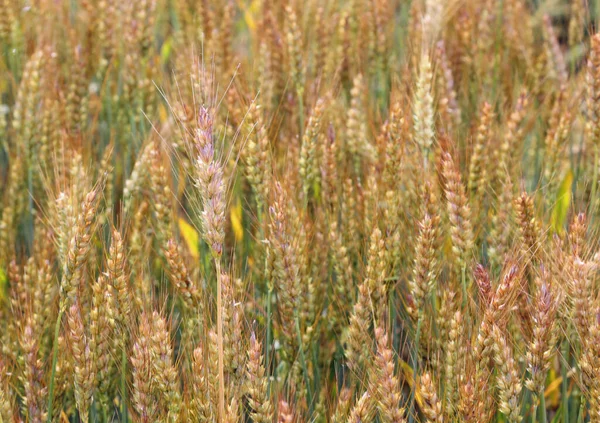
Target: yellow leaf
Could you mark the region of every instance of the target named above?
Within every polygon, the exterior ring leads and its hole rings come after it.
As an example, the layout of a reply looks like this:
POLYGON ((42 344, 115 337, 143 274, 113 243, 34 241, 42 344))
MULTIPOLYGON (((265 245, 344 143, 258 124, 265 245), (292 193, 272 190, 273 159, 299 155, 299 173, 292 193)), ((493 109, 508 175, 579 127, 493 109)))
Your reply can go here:
POLYGON ((166 122, 168 118, 168 114, 166 109, 164 105, 161 103, 158 108, 158 112, 160 121, 162 123, 166 122))
POLYGON ((556 377, 556 375, 552 374, 555 378, 551 381, 545 391, 544 396, 548 399, 550 403, 556 406, 558 405, 559 398, 559 389, 561 386, 562 380, 561 376, 556 377))
POLYGON ((253 0, 249 6, 245 5, 242 0, 238 0, 238 4, 241 10, 243 10, 244 20, 250 32, 254 32, 256 29, 256 22, 254 17, 258 10, 260 3, 258 0, 253 0))
POLYGON ((238 198, 235 202, 235 206, 231 207, 230 214, 230 218, 235 238, 237 242, 242 242, 244 234, 242 222, 242 208, 241 203, 238 198))
MULTIPOLYGON (((408 383, 411 389, 414 389, 413 370, 409 364, 402 359, 398 358, 401 369, 405 379, 408 383)), ((417 387, 415 395, 415 399, 420 408, 423 406, 423 399, 421 394, 421 390, 417 387)))
POLYGON ((4 269, 0 267, 0 304, 4 302, 6 300, 7 282, 7 277, 6 273, 4 269))
POLYGON ((196 259, 200 257, 199 246, 199 236, 197 231, 188 223, 183 218, 179 218, 178 221, 179 228, 181 235, 182 235, 192 257, 196 258, 196 259))
POLYGON ((556 202, 552 211, 551 220, 551 225, 555 233, 562 233, 571 201, 571 188, 573 180, 573 174, 571 170, 569 170, 559 187, 556 197, 556 202))

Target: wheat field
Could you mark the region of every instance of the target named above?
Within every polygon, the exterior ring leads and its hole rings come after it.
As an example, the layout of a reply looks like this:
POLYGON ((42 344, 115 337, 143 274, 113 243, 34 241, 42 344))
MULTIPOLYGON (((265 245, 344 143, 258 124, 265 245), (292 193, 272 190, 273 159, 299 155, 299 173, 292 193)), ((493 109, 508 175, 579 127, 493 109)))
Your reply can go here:
POLYGON ((0 423, 109 422, 327 423, 523 422, 600 423, 600 34, 596 34, 600 2, 569 0, 0 0, 0 423))

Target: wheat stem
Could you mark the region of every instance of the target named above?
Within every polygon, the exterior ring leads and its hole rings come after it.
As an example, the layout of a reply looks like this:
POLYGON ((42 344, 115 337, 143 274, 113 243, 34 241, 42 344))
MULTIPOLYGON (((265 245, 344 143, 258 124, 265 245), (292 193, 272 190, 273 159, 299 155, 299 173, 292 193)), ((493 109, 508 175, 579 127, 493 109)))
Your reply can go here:
POLYGON ((415 418, 416 411, 414 406, 415 396, 417 385, 418 363, 418 355, 420 339, 420 335, 422 322, 422 315, 420 314, 418 318, 417 323, 415 339, 413 355, 412 359, 413 381, 413 386, 410 393, 409 406, 408 408, 409 412, 409 423, 413 423, 415 418))
POLYGON ((217 328, 218 350, 218 361, 219 383, 219 414, 218 416, 219 422, 223 422, 225 417, 224 386, 224 363, 223 340, 222 291, 221 264, 219 259, 215 257, 215 265, 217 276, 217 328))
POLYGON ((308 373, 302 340, 299 321, 299 317, 297 309, 294 311, 295 317, 295 325, 298 342, 299 351, 304 380, 306 387, 307 397, 307 401, 309 406, 311 416, 313 412, 313 399, 311 393, 310 382, 308 377, 308 373))
POLYGON ((578 423, 584 423, 585 419, 586 409, 586 405, 585 403, 586 401, 584 397, 582 397, 581 400, 578 417, 578 423))
POLYGON ((561 347, 562 355, 564 362, 561 366, 561 375, 562 379, 561 384, 561 390, 562 412, 562 422, 569 422, 568 398, 567 394, 568 386, 568 379, 567 370, 569 351, 569 347, 568 342, 565 338, 562 343, 561 347))
MULTIPOLYGON (((272 294, 273 290, 271 285, 269 283, 267 294, 267 310, 266 333, 265 358, 266 373, 269 375, 271 362, 270 363, 271 355, 271 349, 270 349, 272 341, 272 304, 272 294)), ((267 391, 270 393, 271 381, 269 376, 267 379, 268 386, 267 391)))
POLYGON ((55 383, 56 369, 58 357, 58 341, 60 330, 61 323, 64 312, 66 308, 66 304, 61 304, 55 326, 53 346, 53 352, 51 372, 51 376, 49 388, 48 402, 47 413, 47 423, 51 423, 53 419, 53 404, 55 387, 55 383))
POLYGON ((546 405, 545 402, 545 395, 543 391, 541 392, 540 393, 540 407, 542 415, 542 423, 547 423, 546 405))
POLYGON ((121 354, 121 408, 121 419, 123 423, 127 423, 128 419, 127 404, 127 384, 126 380, 127 364, 128 357, 126 348, 126 344, 124 341, 123 344, 121 354))

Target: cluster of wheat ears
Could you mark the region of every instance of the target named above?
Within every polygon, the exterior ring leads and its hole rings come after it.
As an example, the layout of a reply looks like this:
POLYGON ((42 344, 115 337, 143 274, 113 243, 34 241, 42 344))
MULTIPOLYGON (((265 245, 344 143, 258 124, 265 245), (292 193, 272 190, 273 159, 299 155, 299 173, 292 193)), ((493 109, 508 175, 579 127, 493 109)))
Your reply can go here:
POLYGON ((573 0, 0 0, 0 422, 240 422, 247 423, 600 422, 600 34, 594 34, 600 4, 573 0))

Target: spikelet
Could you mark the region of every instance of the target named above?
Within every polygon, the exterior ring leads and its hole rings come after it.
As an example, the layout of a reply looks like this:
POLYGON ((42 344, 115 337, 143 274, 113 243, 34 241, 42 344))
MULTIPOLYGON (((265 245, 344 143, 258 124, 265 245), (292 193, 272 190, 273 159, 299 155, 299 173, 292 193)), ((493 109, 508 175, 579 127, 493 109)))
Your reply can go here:
POLYGON ((470 369, 466 369, 466 374, 460 388, 460 401, 457 406, 459 415, 464 421, 469 423, 488 422, 492 421, 492 417, 496 412, 495 399, 493 393, 493 388, 490 384, 490 379, 492 376, 490 371, 487 367, 479 370, 475 373, 470 369))
POLYGON ((108 277, 108 281, 114 288, 118 306, 117 318, 122 323, 128 322, 132 305, 131 292, 128 279, 126 272, 126 260, 122 238, 120 232, 115 228, 112 229, 112 239, 107 262, 108 277))
POLYGON ((231 400, 231 401, 228 405, 223 419, 223 423, 237 423, 240 421, 239 412, 239 402, 235 396, 231 400))
POLYGON ((492 330, 494 326, 501 329, 506 326, 508 318, 507 313, 514 304, 518 290, 514 287, 520 283, 518 269, 517 267, 508 265, 504 272, 502 279, 484 312, 483 318, 480 324, 474 347, 474 357, 479 368, 483 368, 488 367, 490 361, 493 357, 493 343, 492 330))
POLYGON ((82 204, 81 211, 77 219, 77 223, 72 237, 70 241, 67 254, 63 266, 63 273, 61 283, 61 290, 65 295, 64 301, 68 300, 72 302, 78 294, 79 286, 83 276, 82 272, 90 251, 90 246, 91 238, 93 233, 98 201, 99 191, 99 187, 96 187, 87 194, 82 204))
POLYGON ((9 251, 12 251, 16 235, 14 229, 14 227, 20 212, 22 202, 18 193, 22 189, 23 177, 22 172, 24 171, 23 160, 21 157, 12 157, 10 160, 10 167, 8 180, 6 183, 6 189, 4 193, 2 213, 0 219, 0 265, 6 265, 10 259, 9 251))
POLYGON ((320 140, 319 133, 320 125, 327 103, 325 99, 319 98, 316 103, 307 124, 307 127, 304 133, 302 141, 299 163, 299 173, 303 183, 303 190, 306 200, 308 200, 309 193, 318 183, 320 178, 319 171, 319 158, 318 154, 320 150, 317 144, 320 140))
POLYGON ((10 380, 9 375, 9 370, 7 365, 3 359, 0 359, 0 419, 7 422, 14 421, 15 417, 14 416, 14 393, 9 383, 10 380))
POLYGON ((413 271, 413 275, 409 282, 410 292, 414 302, 414 310, 411 310, 411 314, 414 320, 425 315, 425 305, 434 286, 436 278, 436 230, 434 227, 440 220, 436 217, 431 217, 427 212, 418 224, 419 230, 419 234, 417 239, 413 271))
POLYGON ((384 186, 393 187, 398 170, 401 166, 402 158, 403 137, 405 136, 405 121, 404 112, 401 102, 397 101, 390 107, 390 114, 385 133, 385 161, 383 175, 384 186))
POLYGON ((512 172, 510 167, 514 153, 520 142, 522 137, 522 130, 520 126, 525 117, 526 109, 528 105, 528 99, 527 94, 524 90, 519 96, 512 112, 508 118, 506 125, 506 132, 498 148, 495 152, 496 180, 496 186, 501 188, 510 176, 512 172))
POLYGON ((385 280, 387 273, 385 258, 385 246, 381 230, 376 227, 372 231, 367 258, 367 264, 364 283, 368 288, 371 297, 373 310, 376 316, 379 316, 385 306, 387 297, 387 290, 385 284, 385 280))
POLYGON ((353 267, 349 256, 347 247, 343 243, 342 235, 339 230, 337 222, 333 221, 330 226, 331 230, 329 235, 330 245, 330 254, 336 279, 334 288, 334 296, 331 304, 334 308, 335 318, 342 318, 344 312, 349 304, 353 303, 354 298, 353 291, 354 286, 353 275, 353 267))
POLYGON ((432 380, 430 373, 426 372, 420 377, 420 387, 424 402, 423 412, 427 418, 429 422, 443 422, 442 403, 437 394, 436 389, 432 380))
POLYGON ((277 423, 294 423, 296 419, 295 418, 294 411, 288 402, 282 399, 278 403, 278 410, 277 423))
POLYGON ((251 186, 255 196, 259 213, 263 213, 263 209, 268 200, 269 193, 267 180, 270 172, 270 142, 268 132, 262 116, 263 110, 260 105, 255 102, 250 107, 248 114, 249 124, 251 127, 249 136, 242 154, 246 165, 245 167, 248 181, 251 186))
MULTIPOLYGON (((168 273, 178 292, 186 306, 193 310, 200 305, 201 300, 199 291, 195 284, 191 278, 183 260, 183 258, 176 242, 174 239, 168 240, 163 252, 166 260, 168 273)), ((202 314, 202 310, 195 310, 201 314, 202 314)))
POLYGON ((465 193, 465 188, 462 183, 460 175, 452 157, 449 152, 444 152, 442 156, 442 172, 445 179, 445 190, 449 220, 451 225, 450 232, 452 240, 452 250, 456 258, 458 269, 464 268, 468 263, 470 259, 471 249, 473 248, 474 240, 471 218, 471 211, 465 193))
POLYGON ((359 237, 357 235, 361 233, 362 227, 359 220, 360 220, 359 189, 350 177, 343 181, 342 185, 341 226, 344 236, 344 243, 347 247, 351 258, 355 259, 359 253, 360 247, 359 237))
POLYGON ((273 260, 272 279, 277 292, 277 306, 280 311, 283 320, 282 325, 288 336, 288 342, 293 342, 294 324, 293 319, 298 310, 298 305, 302 290, 301 286, 298 241, 293 235, 290 219, 286 214, 286 208, 289 204, 284 191, 280 184, 276 183, 274 192, 276 196, 275 200, 269 209, 270 218, 269 239, 273 260))
POLYGON ((330 123, 328 127, 326 140, 322 144, 322 159, 320 172, 321 176, 322 199, 325 206, 330 210, 337 210, 340 206, 340 198, 339 191, 341 183, 339 176, 337 160, 339 146, 336 142, 336 135, 333 125, 330 123))
POLYGON ((438 38, 442 29, 442 25, 444 10, 444 4, 433 0, 425 0, 425 12, 422 23, 422 43, 426 46, 434 45, 438 38))
POLYGON ((489 306, 492 298, 492 287, 489 273, 483 265, 477 264, 474 270, 474 279, 477 284, 479 295, 480 302, 481 306, 485 309, 489 306))
POLYGON ((112 370, 111 353, 111 343, 115 335, 116 315, 116 306, 113 286, 109 283, 105 275, 100 275, 96 281, 92 284, 92 307, 90 313, 90 338, 89 347, 93 357, 93 372, 95 375, 95 382, 99 395, 99 400, 102 407, 106 409, 109 403, 109 391, 111 383, 112 370))
POLYGON ((492 335, 494 342, 494 358, 499 371, 497 382, 499 393, 499 409, 507 418, 510 423, 519 423, 522 419, 520 412, 521 376, 518 369, 517 364, 514 359, 511 345, 508 343, 506 337, 497 326, 493 326, 492 331, 492 335))
POLYGON ((582 0, 576 0, 570 3, 570 16, 568 30, 568 46, 572 48, 582 41, 584 29, 586 24, 586 2, 582 0))
POLYGON ((151 285, 146 283, 148 278, 144 275, 142 264, 144 255, 149 253, 150 245, 152 238, 146 236, 146 231, 147 227, 145 223, 150 216, 148 216, 150 205, 144 200, 138 207, 133 220, 134 222, 131 229, 131 234, 129 238, 129 247, 127 256, 129 264, 128 268, 130 273, 130 278, 132 282, 131 296, 134 308, 142 309, 149 301, 151 297, 151 285))
POLYGON ((15 22, 14 12, 13 7, 13 2, 9 0, 1 0, 0 4, 2 7, 2 12, 0 15, 0 40, 7 43, 10 36, 12 23, 15 22))
POLYGON ((548 70, 547 75, 551 78, 557 80, 559 86, 563 87, 567 84, 568 75, 565 63, 565 60, 552 25, 551 18, 546 14, 543 19, 543 24, 546 53, 549 58, 551 59, 552 65, 548 70))
POLYGON ((442 39, 436 43, 435 50, 435 55, 437 63, 440 69, 437 80, 438 94, 438 107, 442 122, 446 132, 452 134, 455 128, 460 124, 461 112, 457 102, 457 94, 455 90, 455 82, 447 55, 444 41, 442 39))
POLYGON ((582 355, 579 360, 585 387, 584 391, 587 401, 589 401, 589 413, 591 421, 600 418, 600 383, 599 379, 600 373, 600 350, 599 346, 600 336, 600 310, 596 309, 588 312, 589 319, 592 323, 589 330, 588 337, 583 340, 583 350, 582 355), (595 316, 592 314, 595 310, 595 316))
POLYGON ((539 247, 540 229, 538 220, 536 216, 533 200, 525 191, 515 201, 515 207, 518 224, 518 229, 523 250, 523 256, 532 259, 539 255, 538 251, 539 247))
POLYGON ((68 341, 72 354, 74 369, 74 386, 75 398, 78 410, 82 420, 87 422, 91 403, 95 378, 92 358, 94 353, 90 349, 90 338, 86 331, 81 313, 82 313, 81 306, 76 302, 70 306, 67 315, 68 328, 67 335, 68 341))
POLYGON ((171 193, 167 170, 164 163, 158 143, 154 142, 151 146, 150 151, 150 161, 151 165, 150 180, 153 196, 152 205, 156 220, 156 226, 157 236, 159 243, 170 233, 171 221, 171 193))
POLYGON ((268 423, 272 422, 273 411, 267 388, 267 379, 265 375, 265 369, 262 363, 263 359, 261 348, 261 343, 257 341, 255 333, 252 331, 250 342, 250 349, 248 350, 247 373, 247 392, 249 405, 252 411, 250 414, 253 422, 258 423, 268 423))
POLYGON ((490 142, 491 129, 491 125, 494 118, 492 107, 488 102, 484 102, 480 113, 479 120, 474 140, 473 150, 469 165, 468 192, 472 194, 476 193, 480 200, 481 196, 481 190, 485 188, 488 178, 485 160, 485 155, 486 145, 490 142))
POLYGON ((568 238, 570 250, 573 259, 577 258, 584 259, 585 255, 586 234, 588 230, 588 225, 586 213, 579 213, 574 215, 569 227, 569 234, 568 238))
POLYGON ((450 324, 454 315, 457 310, 458 303, 457 302, 458 298, 454 290, 449 286, 439 290, 440 292, 434 298, 439 304, 439 308, 436 315, 435 322, 439 335, 435 341, 438 351, 436 354, 434 367, 440 369, 442 368, 442 362, 445 358, 446 345, 449 341, 450 328, 451 328, 450 324))
POLYGON ((198 155, 195 164, 195 171, 196 185, 199 189, 204 207, 201 216, 203 233, 205 240, 211 249, 212 254, 216 257, 220 257, 223 251, 225 212, 225 187, 223 179, 223 166, 215 156, 215 147, 213 137, 213 118, 208 109, 203 107, 198 111, 197 126, 194 140, 198 155))
POLYGON ((130 356, 130 360, 132 365, 132 376, 133 380, 132 391, 132 402, 141 422, 148 423, 155 421, 157 413, 157 399, 153 387, 153 368, 151 348, 151 343, 152 331, 151 324, 146 313, 140 315, 140 320, 137 337, 130 356))
POLYGON ((152 334, 150 340, 150 350, 152 385, 161 400, 160 405, 167 410, 167 421, 171 422, 175 422, 179 421, 179 414, 182 408, 181 397, 179 390, 178 372, 172 361, 173 352, 169 333, 166 320, 155 311, 151 315, 152 334))
POLYGON ((350 93, 351 103, 346 115, 346 137, 345 139, 347 151, 354 165, 355 172, 359 173, 361 158, 369 162, 375 158, 375 152, 372 145, 367 141, 367 130, 364 117, 365 113, 364 96, 365 82, 362 74, 357 74, 353 80, 352 89, 350 93))
POLYGON ((558 183, 559 172, 561 167, 560 159, 566 147, 572 123, 572 115, 566 106, 566 94, 563 89, 557 94, 548 123, 549 127, 544 142, 545 152, 545 159, 544 176, 550 185, 549 192, 554 192, 558 183))
POLYGON ((495 267, 499 266, 503 263, 510 246, 509 244, 512 233, 512 223, 514 211, 513 206, 514 203, 512 190, 513 186, 508 178, 501 188, 501 193, 499 198, 496 212, 493 215, 491 221, 491 229, 488 238, 490 246, 489 251, 489 256, 492 263, 495 267))
POLYGON ((590 46, 590 54, 587 62, 586 77, 586 125, 585 130, 586 142, 589 148, 593 148, 597 149, 600 141, 600 109, 598 105, 598 98, 600 95, 600 33, 591 37, 590 46))
POLYGON ((229 274, 221 273, 220 282, 222 286, 223 301, 222 306, 223 332, 223 342, 224 370, 230 374, 230 379, 238 381, 238 377, 242 377, 245 364, 243 349, 242 348, 243 342, 242 333, 243 325, 241 313, 241 308, 238 304, 234 295, 233 285, 229 274))
MULTIPOLYGON (((39 343, 34 333, 31 320, 27 318, 27 322, 20 337, 20 342, 23 354, 24 362, 22 379, 24 390, 24 413, 30 422, 42 422, 46 420, 46 404, 47 388, 44 381, 44 369, 43 364, 39 357, 39 343)), ((5 398, 2 410, 3 414, 12 414, 11 404, 6 404, 9 398, 5 398)))
POLYGON ((124 215, 134 212, 131 210, 133 201, 136 196, 140 195, 149 178, 149 169, 151 165, 151 158, 153 147, 153 143, 147 143, 138 154, 132 171, 128 179, 125 181, 123 191, 124 215))
POLYGON ((225 79, 227 80, 231 79, 232 73, 235 68, 233 65, 232 48, 233 30, 233 21, 236 10, 235 9, 236 7, 234 1, 230 0, 224 2, 222 14, 219 20, 220 22, 220 27, 218 32, 220 44, 219 49, 216 53, 219 58, 221 59, 219 65, 225 79))
POLYGON ((393 352, 388 346, 388 337, 385 331, 382 327, 375 328, 375 336, 377 344, 377 353, 375 359, 376 375, 375 386, 377 407, 381 421, 385 423, 403 423, 406 421, 404 417, 405 411, 399 404, 402 397, 397 377, 394 373, 394 356, 393 352))
POLYGON ((208 423, 213 421, 213 412, 210 400, 210 395, 207 377, 207 372, 203 347, 199 346, 193 350, 192 365, 192 385, 191 398, 188 410, 189 416, 195 421, 202 423, 208 423))
POLYGON ((461 311, 457 310, 452 317, 449 326, 448 340, 445 346, 446 353, 445 360, 445 370, 444 377, 446 402, 448 415, 452 413, 452 408, 456 406, 458 397, 459 363, 459 353, 463 342, 465 338, 461 334, 463 322, 463 315, 461 311))
POLYGON ((572 320, 579 339, 583 340, 587 339, 590 326, 592 321, 589 311, 591 308, 591 294, 593 291, 593 287, 590 275, 591 267, 589 263, 585 262, 576 255, 573 259, 572 268, 569 277, 568 293, 570 294, 572 320))
POLYGON ((419 70, 413 102, 413 134, 414 140, 423 152, 425 163, 428 161, 428 153, 432 150, 435 140, 434 113, 434 109, 432 89, 433 80, 431 63, 428 54, 425 50, 421 55, 419 67, 419 70))
POLYGON ((270 112, 283 93, 286 79, 283 70, 284 58, 286 47, 284 37, 280 30, 280 26, 276 20, 270 7, 266 9, 263 25, 265 33, 265 37, 269 52, 267 65, 269 70, 268 74, 271 76, 272 89, 270 94, 268 90, 264 93, 269 96, 266 97, 266 109, 270 112))
POLYGON ((536 284, 538 288, 536 294, 534 314, 532 318, 533 322, 533 336, 528 348, 526 358, 530 377, 526 380, 525 385, 530 391, 537 395, 544 395, 546 373, 550 367, 556 341, 556 334, 555 327, 557 307, 552 288, 547 281, 548 275, 542 274, 541 280, 536 280, 536 284))
POLYGON ((290 76, 295 88, 298 97, 302 97, 304 90, 304 69, 302 53, 302 35, 299 28, 298 17, 292 4, 288 4, 285 9, 286 17, 286 29, 285 38, 288 56, 290 76))
POLYGON ((348 330, 348 335, 347 346, 345 350, 349 368, 358 374, 361 370, 365 361, 368 357, 370 350, 369 346, 370 342, 370 338, 369 329, 372 319, 370 306, 371 302, 366 281, 363 281, 358 288, 358 296, 351 315, 348 330))
POLYGON ((350 40, 350 24, 349 7, 344 7, 335 23, 336 27, 333 36, 336 41, 335 47, 328 49, 325 65, 324 78, 331 80, 336 76, 342 80, 346 80, 349 72, 349 59, 344 52, 351 47, 349 46, 350 40))
POLYGON ((373 403, 373 399, 368 391, 363 394, 355 404, 350 412, 347 420, 345 421, 348 423, 360 423, 368 421, 371 421, 374 410, 373 403))
POLYGON ((12 119, 12 127, 15 132, 15 140, 19 143, 12 146, 14 151, 25 152, 27 158, 32 158, 32 148, 36 143, 34 138, 38 135, 35 132, 35 111, 37 106, 40 88, 40 81, 42 68, 45 52, 43 49, 39 49, 30 57, 25 66, 18 91, 12 119))
POLYGON ((352 390, 346 387, 342 387, 338 395, 337 402, 334 410, 330 419, 332 423, 345 423, 349 414, 352 403, 352 390))

